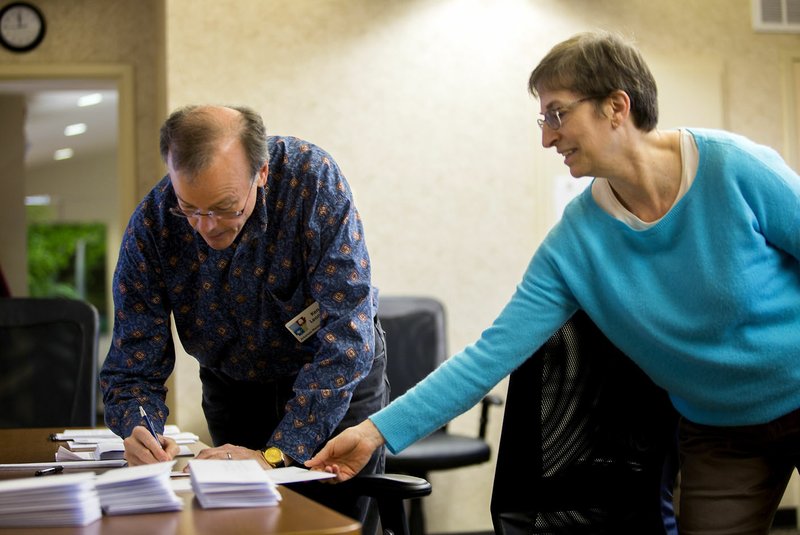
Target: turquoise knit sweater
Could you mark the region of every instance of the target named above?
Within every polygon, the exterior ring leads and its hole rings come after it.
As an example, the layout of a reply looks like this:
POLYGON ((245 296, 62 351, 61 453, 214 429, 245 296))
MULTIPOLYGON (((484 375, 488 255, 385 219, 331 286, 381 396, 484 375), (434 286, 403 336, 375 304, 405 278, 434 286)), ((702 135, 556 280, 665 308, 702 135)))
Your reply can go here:
POLYGON ((391 451, 397 452, 475 405, 479 399, 541 346, 578 308, 584 309, 606 335, 669 394, 678 412, 696 423, 725 426, 764 423, 800 407, 800 179, 773 150, 736 135, 719 131, 691 129, 700 153, 697 174, 687 194, 651 229, 636 231, 609 215, 594 202, 590 186, 568 205, 560 222, 553 228, 535 254, 508 304, 474 344, 452 357, 416 387, 371 418, 385 438, 391 451))

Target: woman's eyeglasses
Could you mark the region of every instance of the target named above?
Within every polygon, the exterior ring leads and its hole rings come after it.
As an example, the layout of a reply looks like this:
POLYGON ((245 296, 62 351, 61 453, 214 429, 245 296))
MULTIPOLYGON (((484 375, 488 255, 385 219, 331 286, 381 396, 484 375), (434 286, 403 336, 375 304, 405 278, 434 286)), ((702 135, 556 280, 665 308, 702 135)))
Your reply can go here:
POLYGON ((543 114, 543 118, 537 119, 537 123, 542 130, 545 124, 553 130, 558 130, 562 125, 562 115, 572 110, 576 106, 582 102, 593 99, 595 97, 583 97, 559 108, 548 110, 543 114))

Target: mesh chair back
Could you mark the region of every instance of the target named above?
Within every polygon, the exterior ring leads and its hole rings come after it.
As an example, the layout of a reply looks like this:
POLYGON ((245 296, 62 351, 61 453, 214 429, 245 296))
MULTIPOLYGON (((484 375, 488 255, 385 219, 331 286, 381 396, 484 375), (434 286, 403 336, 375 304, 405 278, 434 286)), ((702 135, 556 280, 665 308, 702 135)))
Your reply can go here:
POLYGON ((0 428, 60 427, 95 426, 97 409, 96 394, 98 340, 99 323, 98 314, 94 306, 84 301, 55 298, 0 298, 0 408, 0 428))
POLYGON ((675 522, 670 499, 676 471, 675 453, 677 416, 666 394, 607 339, 583 312, 579 312, 510 377, 493 490, 491 509, 496 532, 502 534, 629 534, 669 534, 675 522))

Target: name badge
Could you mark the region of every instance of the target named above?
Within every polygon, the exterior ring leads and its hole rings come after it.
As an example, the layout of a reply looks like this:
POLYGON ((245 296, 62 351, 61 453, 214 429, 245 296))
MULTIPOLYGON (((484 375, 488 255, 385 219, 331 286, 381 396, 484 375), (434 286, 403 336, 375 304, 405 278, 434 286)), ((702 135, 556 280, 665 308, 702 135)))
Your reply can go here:
POLYGON ((295 317, 285 324, 285 326, 299 342, 303 342, 320 329, 320 308, 319 303, 315 301, 308 307, 295 317))

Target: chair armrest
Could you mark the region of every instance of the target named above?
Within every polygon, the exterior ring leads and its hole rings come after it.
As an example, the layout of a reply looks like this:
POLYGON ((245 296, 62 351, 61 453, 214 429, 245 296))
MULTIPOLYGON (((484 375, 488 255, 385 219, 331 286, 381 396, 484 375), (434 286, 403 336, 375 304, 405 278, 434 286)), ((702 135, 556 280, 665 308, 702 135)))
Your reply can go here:
POLYGON ((486 431, 488 423, 488 412, 490 406, 499 406, 503 404, 503 400, 499 396, 492 394, 488 394, 481 400, 481 412, 479 430, 479 436, 482 440, 486 438, 486 431))
POLYGON ((385 498, 402 500, 427 496, 432 490, 430 482, 422 478, 404 474, 390 473, 383 474, 361 474, 346 482, 339 484, 350 487, 351 491, 359 495, 369 496, 379 499, 385 498))
POLYGON ((393 473, 383 474, 360 474, 342 483, 330 484, 324 481, 317 481, 287 484, 289 488, 300 490, 301 486, 308 485, 316 486, 310 497, 318 497, 333 496, 352 498, 369 497, 373 498, 377 506, 380 517, 380 523, 384 534, 409 535, 410 531, 405 504, 406 500, 425 497, 431 494, 432 488, 430 483, 426 479, 409 475, 393 473))
POLYGON ((393 473, 383 474, 361 474, 343 483, 338 484, 333 487, 342 487, 347 491, 357 496, 368 496, 374 499, 378 507, 383 534, 409 535, 411 531, 404 501, 411 499, 417 499, 431 494, 431 485, 426 479, 409 475, 393 473))

